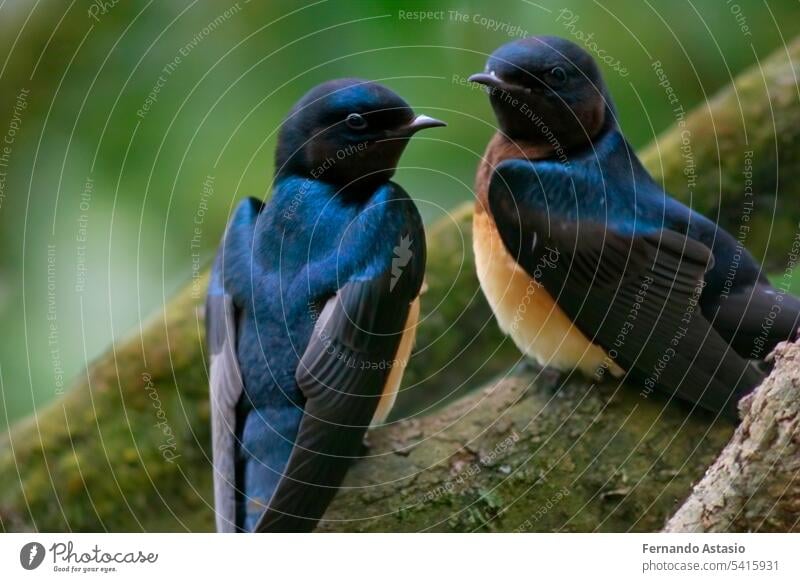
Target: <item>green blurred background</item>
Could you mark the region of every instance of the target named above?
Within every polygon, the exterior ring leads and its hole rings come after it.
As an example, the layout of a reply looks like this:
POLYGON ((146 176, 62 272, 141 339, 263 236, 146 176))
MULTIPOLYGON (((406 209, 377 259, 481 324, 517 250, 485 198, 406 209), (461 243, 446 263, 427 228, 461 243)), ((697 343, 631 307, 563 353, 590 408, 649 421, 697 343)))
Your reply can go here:
POLYGON ((588 37, 619 65, 605 69, 624 132, 640 148, 674 121, 673 110, 650 64, 660 59, 685 110, 704 100, 738 73, 800 32, 800 6, 796 0, 766 3, 758 0, 648 2, 575 0, 571 1, 442 2, 324 1, 311 4, 269 1, 70 2, 5 0, 0 7, 0 135, 11 136, 0 199, 0 365, 2 385, 1 425, 43 406, 69 385, 69 380, 115 340, 128 335, 210 260, 233 205, 244 196, 266 196, 270 189, 276 128, 292 103, 315 84, 334 77, 355 76, 381 80, 404 96, 417 110, 446 119, 451 125, 411 142, 396 179, 419 200, 422 213, 429 222, 470 197, 473 171, 492 130, 492 115, 483 94, 457 81, 482 68, 486 53, 524 33, 588 37), (438 11, 421 21, 410 16, 415 11, 438 11))

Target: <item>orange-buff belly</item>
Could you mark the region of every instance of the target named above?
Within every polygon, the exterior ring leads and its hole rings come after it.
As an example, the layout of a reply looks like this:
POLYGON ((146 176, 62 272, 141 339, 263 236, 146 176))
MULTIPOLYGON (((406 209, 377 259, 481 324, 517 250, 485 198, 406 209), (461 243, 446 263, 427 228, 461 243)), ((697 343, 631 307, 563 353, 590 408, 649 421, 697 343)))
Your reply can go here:
POLYGON ((612 361, 601 347, 594 344, 579 330, 557 305, 549 293, 528 275, 513 259, 505 248, 489 212, 476 212, 473 219, 473 242, 477 273, 483 291, 503 332, 510 336, 521 351, 541 364, 564 371, 578 369, 590 376, 601 376, 606 369, 614 376, 619 377, 624 371, 612 361))

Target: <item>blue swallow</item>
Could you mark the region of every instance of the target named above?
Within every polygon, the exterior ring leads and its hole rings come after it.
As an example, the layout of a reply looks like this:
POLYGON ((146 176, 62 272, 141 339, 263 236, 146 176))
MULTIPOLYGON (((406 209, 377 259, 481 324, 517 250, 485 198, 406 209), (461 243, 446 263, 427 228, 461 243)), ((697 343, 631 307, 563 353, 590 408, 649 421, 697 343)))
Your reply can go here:
POLYGON ((669 196, 646 171, 618 127, 611 97, 592 56, 573 43, 556 37, 530 37, 506 44, 490 55, 484 71, 469 78, 487 89, 500 128, 490 141, 477 173, 474 224, 474 250, 480 283, 501 327, 523 352, 542 364, 564 371, 578 369, 590 375, 626 376, 641 386, 644 397, 656 390, 730 417, 736 417, 736 402, 764 378, 759 364, 779 341, 796 337, 799 320, 800 300, 771 286, 755 259, 726 230, 669 196))
POLYGON ((419 313, 419 294, 425 267, 426 246, 422 222, 413 200, 391 178, 410 137, 421 129, 445 125, 436 119, 416 114, 401 97, 380 84, 354 79, 340 79, 315 87, 297 103, 283 123, 278 138, 274 186, 268 203, 250 197, 239 204, 228 225, 212 270, 206 307, 216 519, 218 531, 301 532, 313 530, 335 494, 353 460, 363 453, 363 438, 369 425, 382 422, 390 411, 411 350, 419 313))

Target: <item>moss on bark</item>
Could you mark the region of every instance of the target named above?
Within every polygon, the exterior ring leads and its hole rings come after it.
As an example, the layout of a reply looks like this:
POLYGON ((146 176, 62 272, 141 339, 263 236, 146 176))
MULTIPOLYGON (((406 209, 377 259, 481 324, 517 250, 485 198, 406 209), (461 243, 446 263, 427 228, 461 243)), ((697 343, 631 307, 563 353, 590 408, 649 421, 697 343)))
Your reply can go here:
POLYGON ((374 435, 369 458, 354 467, 319 528, 323 531, 658 531, 729 438, 734 427, 698 412, 691 416, 686 408, 653 396, 645 398, 630 387, 607 384, 592 386, 579 376, 562 383, 545 374, 531 369, 514 372, 435 415, 403 421, 374 435))

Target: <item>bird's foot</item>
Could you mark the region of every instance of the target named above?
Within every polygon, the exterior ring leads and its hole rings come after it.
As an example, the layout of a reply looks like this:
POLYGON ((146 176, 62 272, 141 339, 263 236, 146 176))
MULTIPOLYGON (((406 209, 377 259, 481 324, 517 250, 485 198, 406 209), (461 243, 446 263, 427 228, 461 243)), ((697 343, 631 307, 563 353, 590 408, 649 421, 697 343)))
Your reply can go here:
POLYGON ((512 374, 521 374, 534 376, 537 385, 553 393, 557 392, 567 378, 567 373, 552 367, 543 366, 533 359, 523 358, 517 363, 513 369, 512 374))
POLYGON ((523 373, 529 374, 536 373, 540 373, 544 368, 534 360, 523 356, 513 368, 513 372, 522 374, 523 373))
POLYGON ((365 433, 364 437, 363 437, 361 445, 360 456, 366 456, 369 452, 371 450, 372 446, 371 442, 369 438, 369 433, 365 433))
POLYGON ((557 392, 567 378, 567 374, 564 372, 555 368, 547 367, 539 370, 537 381, 542 387, 548 390, 553 394, 557 392))

